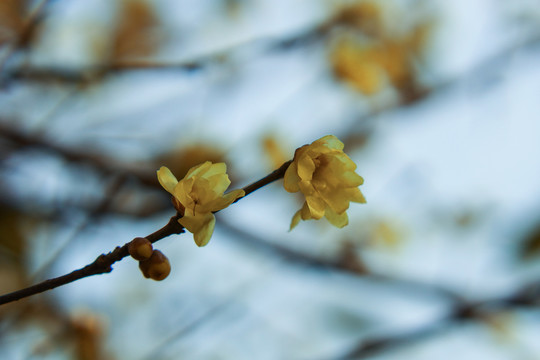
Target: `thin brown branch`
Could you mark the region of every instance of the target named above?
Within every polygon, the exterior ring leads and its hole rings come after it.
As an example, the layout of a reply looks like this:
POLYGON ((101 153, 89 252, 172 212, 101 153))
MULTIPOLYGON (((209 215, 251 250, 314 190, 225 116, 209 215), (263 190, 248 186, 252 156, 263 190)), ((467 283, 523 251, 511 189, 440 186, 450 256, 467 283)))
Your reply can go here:
MULTIPOLYGON (((129 242, 120 247, 117 247, 112 251, 107 254, 102 254, 95 259, 92 263, 70 273, 56 278, 50 279, 29 287, 10 293, 0 296, 0 305, 19 300, 81 279, 86 277, 108 273, 113 270, 112 265, 121 260, 129 255, 128 250, 129 242)), ((165 226, 146 237, 152 244, 164 238, 174 234, 180 234, 185 231, 183 226, 178 223, 180 215, 178 214, 170 218, 165 226)), ((288 166, 290 165, 291 161, 287 161, 279 168, 267 176, 243 188, 245 192, 246 196, 258 189, 267 185, 283 177, 288 166)))
MULTIPOLYGON (((92 263, 82 268, 65 275, 47 280, 32 286, 4 295, 0 296, 0 305, 15 301, 79 280, 86 277, 108 273, 112 271, 112 265, 117 262, 128 256, 128 242, 121 247, 117 247, 112 251, 107 254, 102 254, 95 259, 92 263)), ((164 227, 151 234, 146 237, 149 241, 153 243, 170 235, 184 233, 184 228, 178 222, 178 216, 174 215, 164 227)))
MULTIPOLYGON (((287 169, 292 162, 292 159, 283 164, 277 169, 265 177, 243 188, 246 196, 258 189, 275 181, 283 177, 287 169)), ((235 202, 240 200, 242 198, 238 198, 235 202)))

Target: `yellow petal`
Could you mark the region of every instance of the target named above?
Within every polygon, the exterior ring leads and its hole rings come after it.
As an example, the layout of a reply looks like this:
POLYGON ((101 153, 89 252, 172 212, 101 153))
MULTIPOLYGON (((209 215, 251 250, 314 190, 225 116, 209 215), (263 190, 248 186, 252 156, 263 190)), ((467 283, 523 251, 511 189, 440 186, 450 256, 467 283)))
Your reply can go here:
POLYGON ((190 194, 191 198, 197 202, 197 204, 203 205, 207 204, 219 196, 219 195, 214 192, 210 185, 210 182, 204 178, 194 177, 194 182, 192 190, 190 194))
POLYGON ((194 178, 188 179, 183 178, 177 185, 174 190, 173 194, 178 201, 187 209, 192 209, 194 202, 190 195, 193 188, 194 182, 194 178))
POLYGON ((298 165, 297 163, 298 171, 298 175, 302 180, 306 181, 310 181, 312 178, 316 167, 314 162, 312 158, 306 155, 301 157, 298 160, 298 165))
POLYGON ((203 246, 207 244, 213 232, 214 227, 215 223, 215 216, 211 213, 206 213, 202 214, 198 214, 195 216, 186 215, 177 221, 189 231, 194 234, 194 240, 198 246, 203 246))
POLYGON ((333 135, 327 135, 316 141, 319 141, 326 144, 329 148, 339 150, 343 150, 344 146, 344 145, 338 138, 333 135))
POLYGON ((215 174, 207 178, 209 182, 209 184, 210 188, 218 195, 222 195, 225 191, 229 186, 231 182, 227 174, 215 174))
POLYGON ((350 193, 350 201, 353 202, 362 203, 366 203, 366 200, 360 189, 356 188, 352 189, 349 189, 350 193))
POLYGON ((303 180, 298 183, 298 184, 301 191, 305 196, 309 196, 315 193, 315 189, 312 182, 303 180))
POLYGON ((240 189, 236 190, 234 190, 229 192, 225 194, 221 197, 215 199, 211 202, 208 204, 208 208, 212 211, 216 211, 221 210, 227 207, 239 198, 245 196, 245 194, 244 190, 240 189))
POLYGON ((211 215, 211 219, 210 221, 205 223, 202 228, 198 232, 194 234, 194 239, 196 244, 200 247, 205 246, 209 242, 214 230, 215 224, 215 217, 213 214, 209 214, 211 215))
POLYGON ((323 155, 329 157, 329 162, 335 162, 335 165, 342 169, 341 171, 346 170, 354 171, 357 167, 350 157, 341 151, 332 151, 332 152, 325 155, 323 155))
POLYGON ((176 178, 168 168, 164 166, 162 166, 157 172, 158 181, 164 189, 173 195, 174 195, 174 191, 176 184, 177 186, 178 181, 176 178))
POLYGON ((339 228, 342 228, 348 224, 348 216, 346 212, 339 214, 335 212, 331 209, 327 208, 325 215, 326 219, 333 225, 339 228))
POLYGON ((336 191, 338 190, 332 191, 331 190, 322 194, 324 200, 329 206, 333 210, 337 213, 341 214, 349 208, 349 199, 346 192, 342 191, 336 191))
POLYGON ((289 231, 290 231, 297 226, 301 219, 301 210, 298 210, 293 217, 291 222, 289 231))
POLYGON ((205 172, 200 174, 201 177, 208 178, 219 174, 223 175, 226 175, 226 170, 227 168, 225 163, 221 162, 220 163, 210 164, 212 165, 208 168, 207 168, 205 172))
POLYGON ((306 202, 312 217, 313 218, 318 220, 319 219, 323 217, 325 213, 326 204, 323 199, 317 196, 307 196, 306 198, 306 202))
POLYGON ((346 171, 342 176, 343 184, 347 187, 356 187, 363 184, 364 181, 362 177, 356 173, 351 171, 346 171))
POLYGON ((195 176, 200 176, 209 170, 212 164, 210 161, 207 161, 203 163, 195 166, 191 168, 188 172, 185 177, 186 180, 195 176))
POLYGON ((287 169, 284 176, 284 187, 286 191, 291 192, 296 192, 300 191, 299 185, 298 184, 300 180, 300 179, 297 174, 297 166, 295 162, 293 162, 287 169))
POLYGON ((312 219, 311 214, 309 210, 309 208, 306 202, 304 202, 303 206, 300 211, 301 216, 302 220, 308 220, 312 219))

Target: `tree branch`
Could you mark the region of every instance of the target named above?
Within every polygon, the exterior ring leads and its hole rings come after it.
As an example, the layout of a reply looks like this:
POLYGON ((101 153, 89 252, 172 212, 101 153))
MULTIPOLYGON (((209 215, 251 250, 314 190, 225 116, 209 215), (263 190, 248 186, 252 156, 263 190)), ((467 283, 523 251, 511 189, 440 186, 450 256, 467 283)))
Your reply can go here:
MULTIPOLYGON (((117 262, 128 256, 128 248, 129 242, 120 247, 117 247, 112 251, 107 254, 100 254, 91 264, 65 275, 47 280, 32 286, 4 295, 0 296, 0 305, 15 301, 76 281, 86 277, 108 273, 113 270, 112 265, 117 262)), ((149 241, 153 243, 170 235, 183 233, 184 229, 177 221, 179 216, 175 214, 164 227, 151 234, 146 237, 149 241)))
POLYGON ((392 335, 384 337, 375 337, 362 340, 358 345, 345 353, 333 359, 336 360, 353 359, 362 359, 372 357, 379 353, 396 349, 402 346, 410 345, 414 343, 434 336, 446 330, 452 326, 469 321, 480 321, 484 320, 490 316, 499 312, 519 307, 528 307, 532 306, 536 307, 539 305, 540 285, 540 281, 535 281, 524 285, 508 295, 497 298, 474 302, 464 300, 455 302, 449 312, 444 316, 434 322, 423 327, 399 334, 392 335))
MULTIPOLYGON (((0 296, 0 305, 6 304, 15 301, 79 280, 86 277, 108 273, 113 270, 112 265, 121 260, 129 255, 128 250, 129 242, 120 247, 117 247, 112 251, 106 254, 101 254, 91 263, 84 267, 62 276, 46 280, 35 285, 10 293, 0 296)), ((181 215, 176 213, 165 226, 146 237, 152 244, 168 236, 185 232, 184 227, 177 222, 181 215)), ((287 168, 291 164, 292 160, 286 162, 279 168, 263 178, 243 188, 246 196, 258 189, 271 183, 283 177, 287 168)))

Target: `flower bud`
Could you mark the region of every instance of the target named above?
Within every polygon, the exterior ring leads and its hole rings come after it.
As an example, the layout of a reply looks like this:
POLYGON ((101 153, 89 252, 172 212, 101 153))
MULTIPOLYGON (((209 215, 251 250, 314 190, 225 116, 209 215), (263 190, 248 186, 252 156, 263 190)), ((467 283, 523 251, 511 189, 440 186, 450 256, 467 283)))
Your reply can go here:
POLYGON ((170 274, 171 268, 168 258, 159 250, 154 250, 150 258, 139 262, 139 267, 141 271, 146 278, 150 278, 157 281, 160 281, 164 279, 170 274))
POLYGON ((135 259, 140 261, 148 259, 152 256, 153 250, 152 244, 147 238, 137 237, 130 242, 128 246, 128 251, 131 256, 135 259))

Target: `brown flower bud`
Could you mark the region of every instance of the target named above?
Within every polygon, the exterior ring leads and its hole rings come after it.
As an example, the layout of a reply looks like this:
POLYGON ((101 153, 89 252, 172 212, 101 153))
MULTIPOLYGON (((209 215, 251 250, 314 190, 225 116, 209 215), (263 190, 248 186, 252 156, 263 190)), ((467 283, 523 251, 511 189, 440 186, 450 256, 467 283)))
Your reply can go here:
POLYGON ((171 268, 168 258, 159 250, 154 250, 150 258, 139 262, 139 267, 141 271, 146 278, 150 278, 157 281, 160 281, 164 279, 170 274, 171 268))
POLYGON ((130 242, 128 246, 128 251, 131 256, 135 259, 140 261, 148 259, 152 256, 153 248, 151 243, 147 238, 137 237, 130 242))

